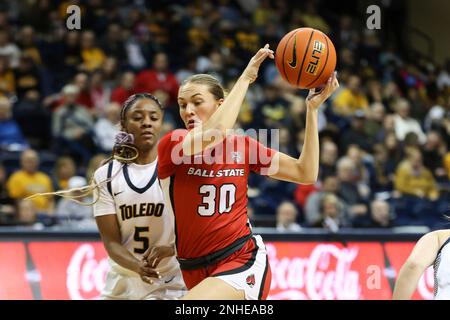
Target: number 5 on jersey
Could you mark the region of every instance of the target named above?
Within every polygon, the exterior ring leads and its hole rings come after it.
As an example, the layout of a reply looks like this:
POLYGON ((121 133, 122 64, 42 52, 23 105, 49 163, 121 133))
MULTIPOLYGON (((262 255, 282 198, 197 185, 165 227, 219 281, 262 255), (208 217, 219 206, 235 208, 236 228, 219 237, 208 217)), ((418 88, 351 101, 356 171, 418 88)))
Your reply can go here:
POLYGON ((135 242, 141 242, 142 244, 141 248, 134 248, 134 252, 139 254, 143 254, 146 252, 149 247, 149 240, 148 236, 144 236, 141 234, 148 232, 149 232, 149 227, 140 227, 136 226, 135 228, 134 239, 135 242))
POLYGON ((235 202, 236 198, 236 186, 233 184, 222 184, 219 188, 215 185, 202 185, 199 190, 199 194, 203 196, 202 200, 202 204, 198 208, 198 214, 202 216, 212 216, 216 211, 217 202, 216 199, 218 199, 218 210, 219 214, 228 213, 231 211, 232 207, 235 202))

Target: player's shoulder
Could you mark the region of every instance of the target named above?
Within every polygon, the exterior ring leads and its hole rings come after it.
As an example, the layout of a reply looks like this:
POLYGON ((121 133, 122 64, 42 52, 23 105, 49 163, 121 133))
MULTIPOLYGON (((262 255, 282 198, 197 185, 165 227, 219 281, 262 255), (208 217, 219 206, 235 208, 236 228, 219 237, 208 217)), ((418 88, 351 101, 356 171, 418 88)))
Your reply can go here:
POLYGON ((188 130, 184 129, 176 129, 169 132, 161 138, 158 144, 158 149, 161 150, 168 147, 168 146, 176 144, 182 141, 187 134, 188 134, 188 130))
POLYGON ((434 233, 434 236, 438 238, 441 245, 443 245, 450 237, 450 229, 439 229, 441 230, 436 230, 430 233, 434 233))
POLYGON ((441 247, 450 237, 450 230, 442 229, 437 230, 431 231, 421 236, 421 237, 418 242, 429 247, 433 246, 434 247, 441 247))
POLYGON ((174 130, 173 130, 164 135, 161 139, 161 141, 166 140, 178 141, 178 138, 183 137, 183 138, 188 134, 188 130, 184 129, 176 129, 174 130))
POLYGON ((95 180, 101 180, 106 179, 108 175, 108 171, 111 164, 114 167, 112 168, 116 168, 119 163, 120 166, 120 164, 117 160, 113 160, 107 162, 95 170, 94 175, 95 180))

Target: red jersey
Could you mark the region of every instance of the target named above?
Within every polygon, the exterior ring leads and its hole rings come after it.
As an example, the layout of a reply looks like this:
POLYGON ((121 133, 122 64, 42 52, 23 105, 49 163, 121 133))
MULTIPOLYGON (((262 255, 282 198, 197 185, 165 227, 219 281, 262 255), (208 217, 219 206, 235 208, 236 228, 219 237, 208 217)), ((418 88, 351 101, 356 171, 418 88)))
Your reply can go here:
POLYGON ((182 149, 182 142, 189 131, 180 129, 172 131, 162 138, 158 146, 158 174, 168 207, 173 212, 175 219, 175 232, 178 257, 182 259, 191 259, 205 256, 227 247, 239 239, 251 233, 250 226, 247 222, 247 181, 251 170, 260 174, 262 169, 270 166, 275 151, 247 136, 230 135, 216 146, 205 150, 200 154, 192 156, 183 156, 182 149))

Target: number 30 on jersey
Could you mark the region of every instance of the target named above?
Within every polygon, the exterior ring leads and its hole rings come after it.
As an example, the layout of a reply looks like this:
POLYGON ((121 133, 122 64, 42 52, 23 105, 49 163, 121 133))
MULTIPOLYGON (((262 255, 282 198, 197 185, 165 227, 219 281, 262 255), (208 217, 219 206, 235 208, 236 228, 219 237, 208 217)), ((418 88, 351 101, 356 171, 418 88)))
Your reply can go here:
POLYGON ((203 196, 202 200, 202 204, 198 208, 198 214, 202 216, 212 216, 216 211, 216 207, 218 204, 218 210, 219 214, 227 213, 231 212, 232 207, 235 202, 236 198, 236 186, 233 184, 224 184, 219 187, 215 185, 202 185, 199 189, 199 194, 203 196))

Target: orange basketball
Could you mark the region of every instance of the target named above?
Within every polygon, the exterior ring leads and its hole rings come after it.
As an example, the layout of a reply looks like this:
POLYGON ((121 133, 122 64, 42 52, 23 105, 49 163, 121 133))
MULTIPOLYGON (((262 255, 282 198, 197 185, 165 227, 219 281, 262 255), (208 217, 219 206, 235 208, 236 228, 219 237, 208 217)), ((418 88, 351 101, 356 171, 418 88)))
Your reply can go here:
POLYGON ((336 66, 336 52, 333 44, 329 38, 322 32, 318 30, 310 28, 298 28, 285 35, 281 40, 276 50, 275 58, 276 66, 282 78, 292 85, 302 89, 309 89, 319 87, 325 84, 334 71, 336 66))

